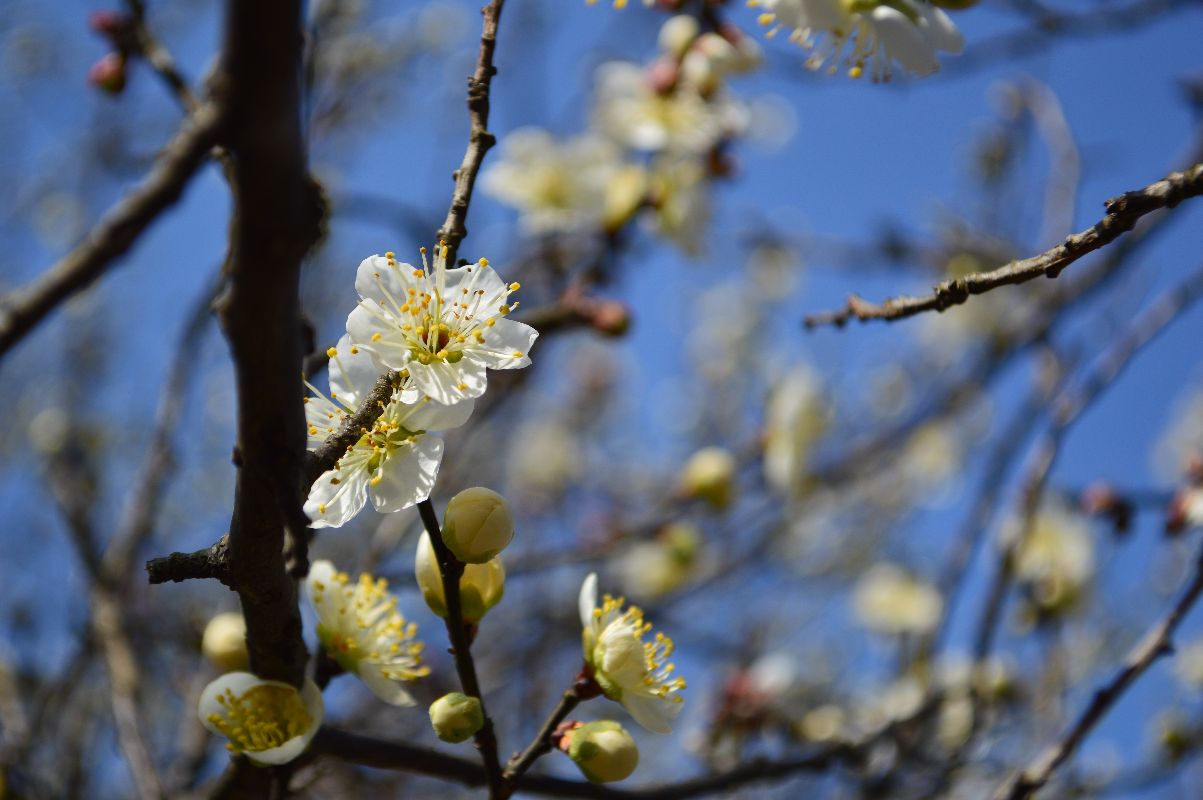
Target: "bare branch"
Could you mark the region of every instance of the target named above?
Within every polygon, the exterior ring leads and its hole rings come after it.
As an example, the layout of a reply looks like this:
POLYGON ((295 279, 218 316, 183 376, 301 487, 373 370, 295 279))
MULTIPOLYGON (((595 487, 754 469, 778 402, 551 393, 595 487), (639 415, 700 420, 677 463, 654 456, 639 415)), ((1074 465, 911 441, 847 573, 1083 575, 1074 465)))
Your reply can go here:
POLYGON ((494 0, 482 8, 483 24, 479 56, 474 74, 469 77, 467 101, 470 119, 470 131, 469 142, 461 165, 454 175, 456 185, 448 214, 437 236, 448 248, 447 261, 452 267, 455 263, 459 245, 467 234, 466 219, 476 178, 485 155, 495 143, 495 137, 487 131, 489 111, 489 95, 492 77, 496 72, 493 62, 497 27, 505 0, 494 0))
POLYGON ((0 356, 7 352, 62 302, 91 285, 120 256, 128 251, 143 231, 165 210, 178 200, 189 181, 206 161, 211 148, 218 140, 224 124, 224 115, 216 104, 206 104, 185 120, 179 132, 164 150, 155 167, 145 181, 111 209, 82 242, 27 287, 0 299, 0 356))
POLYGON ((1091 228, 1068 237, 1059 245, 1037 256, 1013 262, 991 271, 975 273, 937 284, 930 295, 896 297, 875 305, 855 295, 850 295, 844 310, 809 315, 803 322, 808 329, 828 325, 840 327, 853 318, 863 322, 873 320, 895 320, 930 311, 940 311, 965 302, 970 296, 984 293, 1002 286, 1023 283, 1041 276, 1055 278, 1068 266, 1087 254, 1105 246, 1132 228, 1143 216, 1163 208, 1172 208, 1183 200, 1203 194, 1203 164, 1197 164, 1181 172, 1172 173, 1165 178, 1140 190, 1132 191, 1106 201, 1107 214, 1091 228))
POLYGON ((1050 746, 1024 770, 1010 778, 994 795, 997 800, 1018 800, 1029 797, 1048 782, 1057 768, 1070 758, 1084 739, 1105 716, 1129 688, 1159 658, 1172 653, 1172 637, 1177 628, 1203 592, 1203 552, 1196 562, 1194 575, 1190 583, 1168 614, 1157 623, 1132 649, 1120 670, 1101 688, 1095 693, 1091 701, 1074 723, 1059 740, 1050 746))
POLYGON ((976 629, 974 652, 976 660, 983 660, 990 651, 1014 574, 1015 556, 1030 535, 1045 487, 1060 450, 1060 444, 1069 429, 1105 390, 1119 377, 1134 355, 1203 294, 1203 269, 1199 269, 1180 285, 1161 296, 1133 322, 1125 332, 1108 350, 1096 368, 1074 393, 1064 389, 1053 403, 1053 419, 1030 459, 1022 491, 1020 533, 1003 552, 989 589, 988 598, 976 629))

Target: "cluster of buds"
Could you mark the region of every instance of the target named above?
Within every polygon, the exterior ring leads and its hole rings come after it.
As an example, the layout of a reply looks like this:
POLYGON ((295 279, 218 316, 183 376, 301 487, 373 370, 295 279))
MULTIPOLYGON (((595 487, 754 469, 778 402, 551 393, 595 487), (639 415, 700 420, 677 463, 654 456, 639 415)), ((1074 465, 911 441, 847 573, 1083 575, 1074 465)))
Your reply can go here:
MULTIPOLYGON (((508 504, 502 496, 486 488, 474 487, 458 493, 449 503, 443 520, 442 539, 450 553, 464 565, 459 584, 461 611, 464 622, 471 626, 477 624, 501 600, 504 593, 505 571, 498 554, 513 538, 513 520, 508 504)), ((415 576, 426 603, 435 614, 445 618, 448 613, 441 568, 429 535, 424 532, 419 540, 415 562, 415 576)))
POLYGON ((88 73, 88 80, 91 85, 111 95, 118 95, 124 90, 127 80, 127 64, 136 47, 136 29, 132 17, 112 10, 100 10, 92 13, 89 18, 89 28, 109 42, 113 49, 93 64, 88 73))

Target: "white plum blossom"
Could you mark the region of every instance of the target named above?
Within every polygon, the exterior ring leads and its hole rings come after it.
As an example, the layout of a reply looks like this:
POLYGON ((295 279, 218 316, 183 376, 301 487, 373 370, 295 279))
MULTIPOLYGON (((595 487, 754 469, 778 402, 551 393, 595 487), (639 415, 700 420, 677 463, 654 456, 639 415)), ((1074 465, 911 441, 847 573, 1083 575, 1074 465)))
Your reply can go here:
POLYGON ((597 104, 593 118, 598 130, 620 144, 636 150, 655 152, 669 151, 686 154, 704 154, 723 140, 740 134, 747 126, 747 111, 741 104, 720 92, 704 98, 693 87, 682 85, 671 91, 658 90, 645 69, 629 62, 608 62, 597 68, 596 75, 597 104))
POLYGON ((766 480, 775 488, 787 495, 794 493, 805 481, 812 448, 827 429, 829 414, 821 383, 816 373, 806 365, 798 365, 771 392, 766 412, 764 465, 766 480))
POLYGON ((518 283, 505 284, 485 259, 454 269, 446 268, 447 247, 439 246, 431 267, 422 248, 423 268, 397 261, 391 252, 366 258, 357 269, 356 286, 362 300, 347 319, 347 331, 355 345, 369 353, 378 369, 406 370, 419 393, 439 403, 454 404, 483 395, 487 385, 486 369, 518 369, 530 364, 529 350, 538 334, 531 326, 505 318, 519 304, 508 301, 511 294, 520 288, 518 283))
POLYGON ((306 592, 317 614, 317 635, 322 648, 344 671, 357 675, 379 699, 392 705, 414 705, 414 700, 401 684, 429 674, 429 668, 421 664, 422 643, 416 640, 417 624, 407 621, 397 608, 397 598, 388 591, 387 581, 362 573, 357 582, 352 582, 347 573, 338 571, 329 560, 320 560, 313 563, 306 581, 306 592))
MULTIPOLYGON (((402 510, 427 498, 432 490, 442 457, 443 441, 428 432, 455 428, 465 423, 473 410, 472 400, 446 406, 420 394, 411 375, 396 390, 372 428, 361 436, 331 469, 322 474, 312 486, 304 508, 314 527, 341 527, 361 510, 370 496, 377 511, 388 512, 402 510)), ((370 393, 378 376, 369 355, 344 336, 337 347, 330 349, 330 398, 324 397, 314 389, 315 396, 305 399, 310 449, 316 449, 330 436, 370 393)))
POLYGON ((546 130, 529 127, 516 130, 503 139, 501 158, 481 175, 482 189, 504 203, 519 210, 521 225, 532 235, 587 230, 602 226, 610 182, 623 167, 621 150, 612 142, 594 135, 580 136, 560 142, 546 130))
POLYGON ((644 643, 643 638, 651 629, 651 625, 644 622, 642 611, 634 605, 623 611, 624 599, 605 595, 598 607, 597 574, 591 573, 583 582, 579 597, 579 610, 583 631, 582 638, 585 662, 606 697, 621 703, 636 721, 648 730, 658 733, 670 733, 672 722, 681 710, 683 698, 677 693, 687 687, 683 678, 673 677, 675 666, 667 661, 674 649, 673 641, 662 633, 657 633, 652 641, 644 643))
POLYGON ((311 680, 307 680, 300 692, 287 683, 262 679, 248 672, 232 672, 223 675, 206 686, 198 700, 198 714, 203 725, 212 732, 228 739, 227 750, 244 755, 259 765, 277 765, 287 763, 302 754, 322 723, 324 712, 322 693, 311 680))
POLYGON ((853 598, 854 609, 860 622, 872 630, 889 634, 920 634, 932 631, 939 622, 943 606, 942 596, 934 586, 916 579, 893 564, 883 563, 874 566, 863 575, 856 585, 853 598))
POLYGON ((939 68, 938 51, 959 53, 964 45, 963 36, 948 16, 940 9, 922 0, 892 0, 886 3, 875 0, 751 0, 751 4, 765 9, 759 18, 762 25, 770 26, 770 36, 783 28, 789 31, 789 39, 812 53, 805 64, 813 70, 825 66, 833 73, 841 62, 847 64, 851 77, 858 77, 867 71, 874 80, 889 80, 895 63, 907 72, 920 76, 931 74, 939 68))

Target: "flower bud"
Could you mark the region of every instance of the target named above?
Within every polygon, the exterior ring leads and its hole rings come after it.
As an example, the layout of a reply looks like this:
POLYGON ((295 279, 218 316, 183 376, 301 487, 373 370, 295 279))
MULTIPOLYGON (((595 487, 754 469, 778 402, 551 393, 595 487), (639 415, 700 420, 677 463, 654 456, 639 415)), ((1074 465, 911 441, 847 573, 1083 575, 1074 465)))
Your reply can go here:
POLYGON ((577 765, 588 780, 595 783, 620 781, 630 776, 638 765, 639 755, 637 745, 627 731, 617 722, 605 720, 579 724, 564 733, 559 745, 577 765))
MULTIPOLYGON (((500 558, 495 558, 485 564, 466 564, 460 582, 461 611, 465 622, 476 623, 501 600, 504 592, 504 571, 500 558)), ((418 542, 415 569, 416 579, 425 600, 432 612, 441 617, 448 616, 440 568, 428 533, 423 532, 418 542)))
POLYGON ((699 32, 699 25, 697 20, 693 15, 681 14, 669 18, 662 26, 659 32, 658 41, 660 49, 667 54, 677 58, 681 57, 697 37, 699 32))
POLYGON ((452 692, 436 700, 429 708, 429 715, 434 731, 440 740, 451 743, 460 743, 472 737, 484 724, 483 712, 479 699, 457 692, 452 692))
POLYGON ((606 187, 603 216, 603 223, 607 232, 615 232, 625 225, 644 203, 648 189, 648 179, 642 167, 633 164, 622 167, 609 180, 606 187))
POLYGON ((223 672, 245 671, 249 663, 246 641, 246 627, 243 615, 239 612, 226 612, 215 615, 205 627, 202 638, 202 653, 208 661, 223 672))
POLYGON ((730 451, 720 447, 706 447, 696 452, 684 466, 681 476, 681 487, 687 495, 704 500, 720 511, 730 505, 734 497, 736 462, 730 451))
POLYGON ((110 52, 97 61, 90 69, 88 75, 88 80, 90 84, 112 95, 120 94, 126 85, 125 57, 116 52, 110 52))
POLYGON ((492 559, 509 544, 513 537, 513 519, 508 503, 500 494, 483 487, 473 487, 456 494, 449 502, 443 519, 442 536, 445 544, 458 559, 466 564, 484 564, 492 559))

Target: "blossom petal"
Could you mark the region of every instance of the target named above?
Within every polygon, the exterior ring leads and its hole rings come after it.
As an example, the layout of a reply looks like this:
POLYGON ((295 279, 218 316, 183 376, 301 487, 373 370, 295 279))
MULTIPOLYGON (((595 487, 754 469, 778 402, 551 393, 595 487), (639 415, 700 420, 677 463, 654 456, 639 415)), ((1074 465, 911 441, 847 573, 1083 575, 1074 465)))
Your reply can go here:
POLYGON ((336 582, 337 569, 330 560, 321 559, 311 563, 310 570, 305 582, 305 588, 307 596, 317 613, 320 623, 323 618, 328 616, 331 610, 338 613, 335 607, 338 593, 336 582))
POLYGON ((951 19, 942 9, 928 3, 918 4, 917 10, 923 21, 922 27, 929 41, 938 49, 955 54, 962 52, 964 45, 964 36, 951 19))
POLYGON ((906 16, 895 9, 879 5, 871 14, 873 24, 889 57, 895 60, 905 69, 913 74, 921 76, 929 74, 938 69, 939 63, 935 56, 933 44, 929 42, 922 31, 906 16))
POLYGON ((436 431, 447 430, 459 427, 466 423, 474 410, 475 400, 469 399, 451 405, 447 405, 431 400, 416 404, 412 411, 404 412, 400 415, 398 421, 409 430, 436 431))
POLYGON ((681 710, 683 703, 668 699, 664 699, 651 695, 629 691, 624 691, 620 702, 636 722, 651 732, 663 734, 671 733, 672 723, 681 710))
POLYGON ((357 270, 355 283, 356 289, 362 298, 373 300, 385 308, 391 308, 394 301, 404 302, 409 288, 418 288, 418 282, 414 272, 419 270, 407 263, 394 261, 391 267, 388 259, 380 255, 373 255, 363 260, 357 270))
POLYGON ((592 627, 594 619, 593 612, 597 605, 597 573, 590 573, 582 584, 578 600, 578 607, 582 626, 587 629, 592 627))
POLYGON ((340 527, 353 518, 363 507, 366 501, 368 478, 365 465, 371 453, 357 447, 343 457, 335 468, 324 473, 314 482, 304 507, 305 512, 313 522, 311 527, 340 527))
POLYGON ((346 327, 347 332, 353 342, 373 356, 374 363, 381 369, 405 369, 411 356, 409 346, 396 324, 381 305, 372 299, 364 299, 348 316, 346 327))
POLYGON ((343 334, 336 347, 337 357, 331 360, 329 367, 329 382, 332 397, 349 409, 355 409, 371 391, 381 371, 374 363, 371 354, 353 344, 350 334, 343 334))
POLYGON ((435 483, 443 450, 443 441, 436 436, 424 435, 409 447, 393 452, 382 465, 379 474, 381 481, 370 489, 375 509, 383 513, 397 511, 410 507, 428 498, 435 483))
POLYGON ((445 405, 453 405, 462 401, 481 396, 487 388, 487 377, 485 365, 465 356, 459 363, 435 362, 425 365, 417 361, 411 361, 408 368, 415 384, 422 393, 434 400, 445 405))
POLYGON ((465 352, 467 356, 489 367, 496 369, 514 369, 526 367, 531 363, 529 352, 539 334, 533 327, 517 321, 505 319, 498 319, 495 324, 485 335, 485 344, 465 347, 465 352))
POLYGON ((381 666, 376 663, 362 660, 359 665, 358 676, 377 698, 390 705, 399 706, 415 706, 415 700, 403 687, 400 683, 385 676, 381 666))

